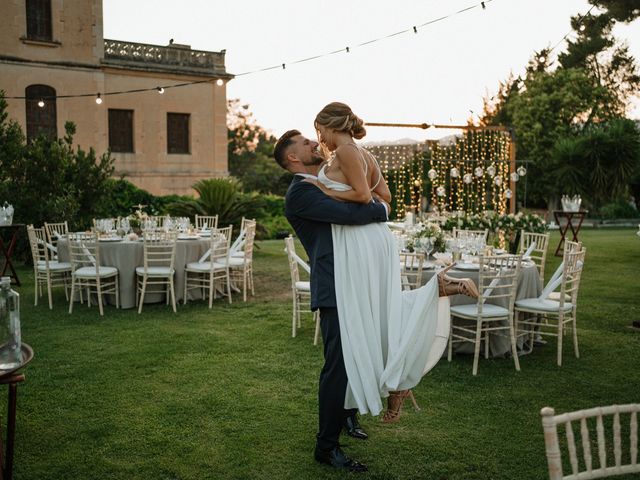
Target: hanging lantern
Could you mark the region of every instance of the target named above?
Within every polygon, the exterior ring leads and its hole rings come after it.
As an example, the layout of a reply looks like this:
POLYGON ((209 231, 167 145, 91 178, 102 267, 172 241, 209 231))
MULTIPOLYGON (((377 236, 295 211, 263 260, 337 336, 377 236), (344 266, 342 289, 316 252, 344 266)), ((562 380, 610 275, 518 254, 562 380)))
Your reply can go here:
POLYGON ((499 175, 495 177, 494 180, 495 185, 499 186, 501 185, 503 180, 502 178, 503 177, 499 175))
POLYGON ((434 180, 437 176, 437 171, 434 169, 430 169, 428 172, 428 177, 430 180, 434 180))
POLYGON ((487 169, 487 174, 491 177, 493 177, 496 173, 496 168, 492 165, 490 165, 487 169))
POLYGON ((437 196, 441 197, 445 196, 445 194, 446 192, 444 187, 443 186, 439 186, 438 188, 437 186, 436 192, 437 196))
POLYGON ((524 166, 520 166, 517 170, 518 175, 521 177, 526 175, 527 171, 525 167, 524 166))
POLYGON ((515 172, 512 172, 510 175, 510 180, 514 182, 517 182, 519 179, 519 174, 515 172))
POLYGON ((452 178, 458 178, 459 176, 459 172, 458 168, 454 167, 450 169, 450 174, 452 178))
POLYGON ((474 171, 475 176, 477 177, 481 177, 483 175, 484 171, 482 167, 476 167, 474 171))
POLYGON ((468 173, 463 176, 463 180, 465 184, 469 184, 472 182, 473 178, 473 176, 469 173, 468 173))
POLYGON ((508 199, 512 198, 512 190, 510 189, 506 189, 504 193, 505 197, 508 199))

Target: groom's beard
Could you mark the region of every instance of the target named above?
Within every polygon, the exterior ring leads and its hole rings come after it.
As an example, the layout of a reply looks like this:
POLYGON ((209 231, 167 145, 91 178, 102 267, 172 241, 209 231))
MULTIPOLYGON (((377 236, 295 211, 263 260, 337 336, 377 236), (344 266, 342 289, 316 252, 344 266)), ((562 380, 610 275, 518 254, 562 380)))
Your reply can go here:
POLYGON ((325 160, 322 156, 318 155, 313 155, 310 159, 306 161, 302 161, 303 165, 308 166, 317 166, 323 163, 325 160))

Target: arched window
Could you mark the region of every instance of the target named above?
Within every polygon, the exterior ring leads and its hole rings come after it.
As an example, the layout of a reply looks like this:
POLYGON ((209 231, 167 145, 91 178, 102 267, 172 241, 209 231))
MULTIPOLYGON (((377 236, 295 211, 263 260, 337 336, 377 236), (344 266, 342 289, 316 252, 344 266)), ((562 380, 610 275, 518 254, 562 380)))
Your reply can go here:
POLYGON ((28 141, 32 140, 39 135, 43 134, 53 138, 57 137, 56 104, 56 92, 54 88, 46 85, 30 85, 25 89, 26 105, 26 122, 27 126, 26 131, 28 141), (42 106, 38 104, 44 102, 42 106))
POLYGON ((48 41, 52 41, 52 29, 51 6, 51 0, 26 0, 27 35, 27 39, 48 41))

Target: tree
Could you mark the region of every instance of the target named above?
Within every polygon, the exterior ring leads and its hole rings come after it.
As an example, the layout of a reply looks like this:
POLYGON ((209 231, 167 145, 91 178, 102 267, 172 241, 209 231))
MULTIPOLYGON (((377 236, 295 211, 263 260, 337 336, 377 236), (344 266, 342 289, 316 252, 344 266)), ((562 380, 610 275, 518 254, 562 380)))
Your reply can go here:
POLYGON ((596 209, 600 209, 603 205, 628 197, 630 179, 640 171, 640 132, 632 120, 618 118, 590 126, 574 135, 561 138, 555 144, 551 155, 554 163, 558 165, 556 172, 559 181, 565 189, 565 193, 580 194, 596 209))
POLYGON ((284 194, 291 180, 291 175, 278 166, 273 157, 273 151, 276 141, 275 137, 258 125, 249 109, 249 105, 241 103, 239 99, 233 99, 228 102, 227 124, 228 128, 228 153, 230 174, 242 181, 245 191, 255 191, 266 193, 284 194))
POLYGON ((582 68, 603 87, 607 88, 611 97, 605 105, 594 105, 594 114, 604 108, 608 109, 607 115, 623 116, 632 97, 640 92, 640 77, 635 59, 630 53, 627 45, 618 41, 613 37, 612 30, 616 22, 628 23, 640 16, 640 9, 636 0, 590 0, 591 4, 604 9, 603 13, 572 17, 572 25, 576 38, 567 40, 567 50, 558 56, 559 63, 564 68, 582 68))
POLYGON ((73 136, 75 132, 75 125, 71 122, 65 122, 65 138, 59 139, 40 136, 27 143, 19 123, 8 119, 4 94, 0 91, 0 197, 9 200, 15 207, 14 222, 19 223, 31 223, 41 226, 44 222, 69 221, 72 228, 85 228, 90 225, 94 214, 104 198, 107 182, 114 170, 113 161, 108 152, 98 157, 92 147, 88 152, 73 146, 73 136))

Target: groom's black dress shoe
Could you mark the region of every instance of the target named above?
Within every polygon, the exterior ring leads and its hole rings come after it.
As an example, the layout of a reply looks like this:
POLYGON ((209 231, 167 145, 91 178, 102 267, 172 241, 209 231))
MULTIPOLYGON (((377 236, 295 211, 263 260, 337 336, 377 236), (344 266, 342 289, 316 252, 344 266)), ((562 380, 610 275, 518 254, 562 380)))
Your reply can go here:
POLYGON ((314 455, 316 461, 330 466, 337 469, 344 470, 357 473, 361 472, 365 472, 368 470, 367 466, 346 456, 339 447, 334 447, 332 450, 326 451, 321 450, 316 447, 314 455))
POLYGON ((348 435, 354 438, 364 440, 368 438, 368 434, 363 430, 358 421, 357 415, 355 413, 354 415, 346 417, 344 421, 344 427, 347 434, 348 435))

